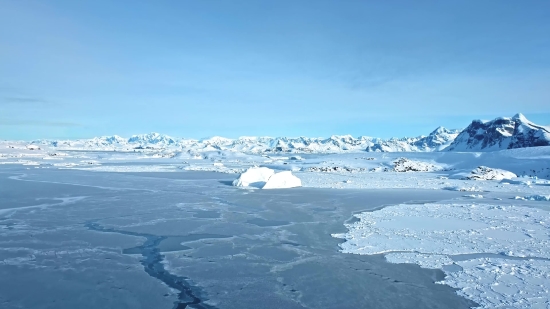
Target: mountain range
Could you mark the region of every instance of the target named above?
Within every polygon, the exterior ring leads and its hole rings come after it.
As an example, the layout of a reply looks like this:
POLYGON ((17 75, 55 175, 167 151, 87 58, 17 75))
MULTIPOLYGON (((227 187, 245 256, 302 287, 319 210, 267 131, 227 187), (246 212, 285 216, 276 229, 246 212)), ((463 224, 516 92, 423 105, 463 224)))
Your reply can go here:
POLYGON ((349 135, 334 135, 328 138, 252 137, 248 136, 232 139, 217 136, 205 139, 191 139, 175 138, 157 133, 134 135, 127 139, 116 135, 76 140, 37 140, 30 144, 46 145, 60 149, 109 150, 129 151, 145 149, 152 149, 161 150, 165 149, 194 152, 217 151, 225 150, 259 154, 264 153, 336 153, 354 151, 381 152, 417 152, 440 151, 490 151, 515 148, 542 146, 550 146, 550 128, 532 123, 520 113, 510 118, 502 117, 489 121, 475 120, 463 130, 451 130, 443 127, 439 127, 426 136, 384 139, 362 136, 355 138, 349 135))

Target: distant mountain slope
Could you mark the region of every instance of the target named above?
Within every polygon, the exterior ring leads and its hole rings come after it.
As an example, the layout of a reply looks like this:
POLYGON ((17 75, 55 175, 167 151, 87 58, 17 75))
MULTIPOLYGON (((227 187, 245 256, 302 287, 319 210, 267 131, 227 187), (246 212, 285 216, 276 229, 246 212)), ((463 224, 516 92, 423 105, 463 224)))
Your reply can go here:
POLYGON ((518 114, 513 117, 502 117, 489 121, 474 120, 468 127, 461 132, 445 151, 491 151, 507 149, 543 146, 550 146, 550 128, 534 124, 528 120, 522 114, 518 114))
POLYGON ((138 144, 145 145, 161 145, 165 146, 167 145, 176 144, 176 140, 166 135, 162 135, 158 133, 150 133, 148 134, 134 135, 128 139, 128 143, 138 144))
POLYGON ((459 134, 461 130, 450 130, 443 127, 439 127, 427 136, 423 136, 412 138, 394 138, 387 140, 378 140, 373 143, 373 145, 367 147, 365 151, 372 152, 414 152, 437 151, 441 150, 448 146, 459 134))

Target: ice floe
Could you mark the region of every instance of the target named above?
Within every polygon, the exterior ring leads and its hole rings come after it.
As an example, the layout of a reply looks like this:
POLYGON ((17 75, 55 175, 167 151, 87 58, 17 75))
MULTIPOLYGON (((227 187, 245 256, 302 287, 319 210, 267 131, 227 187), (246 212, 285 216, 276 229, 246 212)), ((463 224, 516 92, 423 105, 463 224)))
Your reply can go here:
POLYGON ((513 260, 502 258, 478 258, 455 262, 463 270, 446 272, 446 278, 438 283, 445 284, 458 289, 458 294, 473 300, 483 308, 513 308, 517 309, 524 308, 550 308, 550 261, 529 259, 523 260, 513 260))
POLYGON ((550 308, 548 296, 550 285, 550 219, 549 212, 541 209, 515 206, 498 206, 486 204, 427 204, 423 205, 402 205, 387 207, 381 210, 356 215, 360 220, 348 225, 348 233, 332 235, 346 240, 341 246, 343 252, 358 254, 386 254, 387 260, 393 263, 415 263, 425 268, 441 268, 446 274, 446 278, 442 282, 458 289, 460 294, 480 304, 482 308, 550 308))

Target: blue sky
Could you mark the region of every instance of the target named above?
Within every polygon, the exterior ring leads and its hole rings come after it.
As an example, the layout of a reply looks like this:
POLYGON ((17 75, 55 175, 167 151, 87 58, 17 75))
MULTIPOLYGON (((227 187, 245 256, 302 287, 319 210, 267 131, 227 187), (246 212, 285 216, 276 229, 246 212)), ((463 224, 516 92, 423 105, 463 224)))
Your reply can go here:
POLYGON ((550 125, 550 1, 304 1, 224 1, 42 0, 0 0, 0 139, 79 138, 116 134, 124 136, 154 131, 180 137, 261 135, 278 136, 329 136, 333 134, 367 135, 381 137, 422 135, 441 125, 452 128, 463 128, 473 119, 490 119, 522 112, 535 123, 550 125))

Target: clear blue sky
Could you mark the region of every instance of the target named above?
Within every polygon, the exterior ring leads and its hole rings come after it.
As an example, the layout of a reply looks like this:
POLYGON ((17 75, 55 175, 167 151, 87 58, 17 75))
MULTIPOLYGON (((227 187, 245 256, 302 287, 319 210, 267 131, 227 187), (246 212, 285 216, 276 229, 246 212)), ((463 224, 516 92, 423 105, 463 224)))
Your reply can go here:
POLYGON ((473 118, 489 119, 521 112, 538 124, 550 125, 550 1, 499 0, 495 1, 358 1, 346 0, 231 1, 37 0, 0 0, 0 139, 77 138, 116 134, 124 136, 154 131, 179 137, 262 135, 277 136, 325 136, 345 134, 385 137, 427 134, 439 125, 454 128, 465 127, 473 118))

